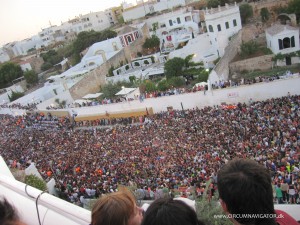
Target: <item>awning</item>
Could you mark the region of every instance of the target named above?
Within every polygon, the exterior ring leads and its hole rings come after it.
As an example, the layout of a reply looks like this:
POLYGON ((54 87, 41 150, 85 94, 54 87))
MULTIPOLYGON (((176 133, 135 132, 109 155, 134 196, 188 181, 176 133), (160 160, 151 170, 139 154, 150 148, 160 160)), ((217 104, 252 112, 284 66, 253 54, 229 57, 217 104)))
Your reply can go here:
POLYGON ((126 95, 130 93, 135 90, 137 89, 135 88, 121 88, 123 89, 114 95, 126 95))
POLYGON ((97 93, 93 94, 88 94, 82 97, 84 99, 92 99, 97 98, 103 94, 104 93, 97 93))

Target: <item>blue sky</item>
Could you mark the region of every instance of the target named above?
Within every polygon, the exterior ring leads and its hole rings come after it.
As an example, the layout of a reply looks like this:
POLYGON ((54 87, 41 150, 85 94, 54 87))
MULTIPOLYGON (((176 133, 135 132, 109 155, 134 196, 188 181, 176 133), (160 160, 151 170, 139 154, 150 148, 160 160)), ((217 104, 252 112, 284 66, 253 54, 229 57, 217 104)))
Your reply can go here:
MULTIPOLYGON (((0 37, 0 46, 13 41, 19 41, 37 34, 43 28, 49 27, 49 20, 52 25, 60 25, 62 20, 63 22, 73 18, 81 14, 86 14, 90 12, 104 11, 107 8, 120 5, 123 0, 52 0, 1 0, 0 5, 0 28, 1 32, 0 37)), ((126 2, 135 4, 137 0, 126 0, 126 2)))

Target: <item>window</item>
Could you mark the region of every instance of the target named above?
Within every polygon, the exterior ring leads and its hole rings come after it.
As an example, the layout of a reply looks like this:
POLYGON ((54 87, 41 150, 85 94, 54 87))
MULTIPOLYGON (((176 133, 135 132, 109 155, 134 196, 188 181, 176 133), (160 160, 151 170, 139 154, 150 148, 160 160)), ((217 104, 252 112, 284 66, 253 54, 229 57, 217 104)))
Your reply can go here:
POLYGON ((283 43, 281 39, 278 39, 279 49, 279 50, 283 49, 283 43))
POLYGON ((181 22, 180 18, 178 17, 177 19, 177 23, 180 24, 181 22))
POLYGON ((291 46, 290 39, 291 38, 287 37, 283 39, 283 48, 290 48, 291 46))
POLYGON ((233 21, 233 26, 236 27, 237 26, 237 22, 235 18, 233 21))
POLYGON ((170 26, 174 25, 173 24, 172 20, 169 20, 169 21, 170 26))
POLYGON ((191 16, 186 16, 185 19, 186 22, 191 21, 191 16))
POLYGON ((294 35, 291 39, 291 47, 295 47, 295 40, 294 35))
POLYGON ((229 29, 229 23, 227 22, 225 22, 225 25, 226 29, 229 29))
POLYGON ((127 40, 129 44, 130 42, 131 44, 132 40, 131 36, 127 36, 127 40))
POLYGON ((214 32, 213 27, 212 25, 209 25, 209 32, 214 32))
POLYGON ((217 26, 218 31, 220 32, 221 30, 221 25, 219 23, 217 26))

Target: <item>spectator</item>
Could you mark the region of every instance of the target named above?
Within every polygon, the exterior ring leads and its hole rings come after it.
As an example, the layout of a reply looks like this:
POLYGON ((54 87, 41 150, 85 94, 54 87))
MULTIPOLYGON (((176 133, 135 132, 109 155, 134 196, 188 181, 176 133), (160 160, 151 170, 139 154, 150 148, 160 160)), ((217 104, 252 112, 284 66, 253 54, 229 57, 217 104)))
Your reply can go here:
POLYGON ((181 200, 177 200, 170 198, 161 198, 156 200, 150 205, 145 213, 142 225, 204 225, 204 223, 197 219, 197 215, 194 209, 181 200))
POLYGON ((5 199, 0 200, 0 224, 3 225, 27 225, 22 222, 21 222, 17 213, 13 206, 4 198, 5 199))
POLYGON ((133 195, 129 191, 124 189, 124 190, 106 195, 104 195, 97 201, 93 207, 92 212, 92 220, 91 224, 94 225, 140 225, 143 217, 143 210, 137 206, 133 195))
POLYGON ((268 170, 254 161, 249 159, 234 159, 224 166, 219 172, 217 181, 221 205, 225 213, 232 215, 231 219, 234 224, 271 225, 281 224, 298 225, 298 223, 293 218, 283 211, 278 210, 274 211, 273 196, 273 192, 271 182, 271 178, 268 170), (273 218, 276 212, 277 218, 273 218))

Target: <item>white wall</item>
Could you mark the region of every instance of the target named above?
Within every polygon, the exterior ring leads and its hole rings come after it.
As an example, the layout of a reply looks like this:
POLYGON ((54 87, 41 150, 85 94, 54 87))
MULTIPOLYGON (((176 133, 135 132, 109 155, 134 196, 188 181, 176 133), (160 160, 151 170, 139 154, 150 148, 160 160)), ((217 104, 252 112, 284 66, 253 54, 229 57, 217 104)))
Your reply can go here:
POLYGON ((143 17, 147 14, 149 13, 149 9, 147 6, 147 8, 142 5, 138 6, 137 6, 133 8, 127 10, 122 13, 125 23, 126 22, 137 19, 143 17))
POLYGON ((194 62, 199 62, 203 61, 206 68, 208 68, 209 63, 213 61, 218 58, 218 54, 216 46, 213 46, 210 41, 210 39, 207 33, 205 33, 197 36, 189 41, 188 44, 181 49, 175 50, 170 53, 169 56, 170 59, 177 57, 184 58, 188 56, 188 55, 195 54, 194 58, 193 59, 194 62), (212 56, 210 57, 206 57, 210 55, 212 56))
POLYGON ((214 45, 218 46, 219 50, 220 56, 223 56, 225 48, 228 44, 228 39, 242 29, 239 7, 236 5, 230 5, 230 6, 226 4, 226 6, 224 7, 215 8, 207 10, 205 10, 205 25, 207 29, 208 34, 210 35, 211 41, 214 45), (210 32, 209 27, 212 26, 213 28, 213 32, 210 32), (220 25, 222 31, 218 31, 218 25, 220 25), (235 27, 233 23, 234 19, 236 21, 236 25, 235 27), (228 23, 229 27, 230 28, 226 28, 226 22, 228 23))
POLYGON ((30 64, 31 63, 27 63, 20 65, 23 72, 24 70, 24 72, 32 70, 32 68, 30 64))
POLYGON ((34 225, 39 225, 37 212, 36 207, 36 198, 40 195, 38 202, 39 216, 40 216, 41 224, 46 225, 56 225, 60 224, 69 225, 85 225, 90 224, 91 219, 91 215, 90 211, 89 211, 60 199, 47 193, 40 194, 43 192, 29 186, 26 187, 27 194, 25 190, 25 184, 18 181, 1 173, 0 180, 0 197, 4 196, 17 210, 20 216, 21 220, 27 224, 34 225))
MULTIPOLYGON (((205 95, 201 92, 183 94, 179 95, 167 96, 156 98, 149 98, 141 102, 137 100, 128 102, 96 106, 76 108, 78 116, 89 115, 104 114, 112 112, 121 112, 152 107, 154 113, 158 113, 162 111, 166 111, 168 106, 171 106, 175 109, 181 110, 181 102, 183 105, 184 109, 191 109, 196 107, 201 108, 209 106, 219 105, 224 102, 228 104, 234 104, 240 102, 244 102, 248 103, 251 97, 254 101, 286 96, 289 91, 293 95, 295 94, 300 95, 300 77, 298 74, 296 78, 283 79, 267 83, 259 83, 251 85, 248 85, 208 91, 205 95)), ((69 109, 69 110, 71 114, 71 109, 69 109)))
POLYGON ((6 62, 10 60, 10 58, 6 51, 2 48, 0 48, 0 63, 6 62))
POLYGON ((266 32, 266 35, 267 45, 272 51, 275 54, 281 53, 282 54, 286 54, 300 50, 299 43, 299 30, 286 30, 280 33, 281 34, 273 35, 273 36, 266 32), (278 40, 280 39, 282 40, 287 37, 289 38, 294 37, 295 39, 295 47, 292 47, 279 50, 279 44, 278 40))
POLYGON ((143 17, 147 14, 151 13, 158 12, 168 9, 173 9, 173 7, 180 6, 185 6, 185 0, 160 0, 160 2, 154 3, 148 3, 144 0, 144 4, 141 4, 130 9, 124 11, 123 13, 123 17, 125 22, 143 17))

